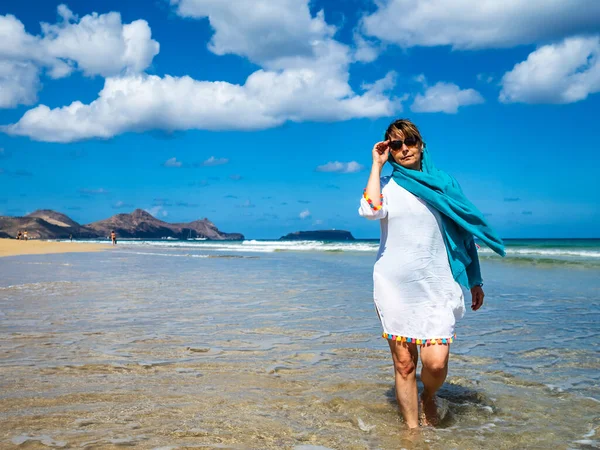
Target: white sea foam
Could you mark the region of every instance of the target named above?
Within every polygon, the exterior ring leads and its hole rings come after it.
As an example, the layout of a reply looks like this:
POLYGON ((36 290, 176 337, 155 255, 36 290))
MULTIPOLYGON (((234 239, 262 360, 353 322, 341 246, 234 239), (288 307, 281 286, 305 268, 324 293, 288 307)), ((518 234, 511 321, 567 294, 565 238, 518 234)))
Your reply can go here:
MULTIPOLYGON (((354 241, 342 242, 320 241, 289 241, 267 240, 223 241, 196 241, 160 240, 124 239, 119 242, 119 246, 124 247, 140 246, 144 247, 225 251, 269 253, 280 251, 346 252, 376 252, 379 246, 377 241, 354 241)), ((584 259, 590 261, 600 261, 600 251, 595 249, 576 248, 572 247, 560 248, 513 247, 508 244, 506 251, 507 257, 522 258, 528 257, 552 259, 584 259)), ((482 245, 478 252, 483 256, 489 256, 495 253, 490 249, 482 245)), ((89 240, 78 240, 77 243, 98 243, 105 244, 107 241, 89 240)))
MULTIPOLYGON (((236 241, 181 241, 163 240, 159 241, 135 240, 123 240, 118 244, 123 247, 138 246, 145 247, 168 248, 178 248, 221 251, 254 252, 267 253, 279 251, 334 251, 357 252, 375 252, 380 244, 373 242, 348 242, 298 241, 260 241, 256 240, 236 241)), ((84 240, 79 240, 78 243, 106 243, 102 241, 84 240)))
MULTIPOLYGON (((513 248, 507 247, 506 252, 507 256, 535 256, 558 257, 580 257, 593 259, 596 258, 600 258, 600 251, 579 249, 576 250, 572 249, 543 249, 531 247, 513 248)), ((478 252, 482 254, 493 254, 494 252, 488 248, 481 247, 478 252)))
POLYGON ((595 429, 592 428, 588 433, 583 436, 585 438, 590 438, 594 436, 596 432, 595 429))

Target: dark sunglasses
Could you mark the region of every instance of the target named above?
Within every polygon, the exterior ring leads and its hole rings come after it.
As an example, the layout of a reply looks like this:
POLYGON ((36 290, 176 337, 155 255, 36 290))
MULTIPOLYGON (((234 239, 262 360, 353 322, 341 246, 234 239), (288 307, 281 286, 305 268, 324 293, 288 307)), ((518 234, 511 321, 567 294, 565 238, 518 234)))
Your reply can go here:
POLYGON ((400 150, 405 143, 407 147, 417 146, 415 145, 417 145, 419 141, 417 138, 413 137, 409 137, 403 140, 391 140, 388 145, 389 145, 390 149, 395 150, 400 150))

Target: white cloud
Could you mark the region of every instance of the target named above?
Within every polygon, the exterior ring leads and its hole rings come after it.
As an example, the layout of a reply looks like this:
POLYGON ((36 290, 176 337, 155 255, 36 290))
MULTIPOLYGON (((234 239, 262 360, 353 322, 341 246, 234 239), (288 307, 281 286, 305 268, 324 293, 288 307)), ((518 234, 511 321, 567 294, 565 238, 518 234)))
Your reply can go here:
MULTIPOLYGON (((349 84, 349 67, 354 58, 350 47, 332 39, 335 28, 326 24, 322 11, 312 17, 307 0, 255 1, 224 2, 213 0, 171 0, 180 15, 201 18, 207 16, 215 32, 209 47, 217 54, 232 53, 247 57, 264 67, 252 73, 242 85, 225 82, 195 80, 189 77, 154 76, 131 73, 108 77, 98 98, 88 105, 77 101, 67 106, 51 109, 44 105, 29 110, 17 123, 0 129, 8 134, 28 136, 36 141, 69 142, 93 138, 109 138, 128 131, 141 132, 153 129, 162 129, 167 131, 197 129, 212 130, 256 130, 278 126, 288 121, 337 121, 358 118, 377 118, 392 115, 401 108, 400 100, 389 98, 388 93, 395 83, 395 75, 392 71, 382 79, 363 85, 360 92, 355 92, 349 84)), ((62 41, 56 47, 78 58, 78 67, 85 71, 100 71, 98 64, 108 71, 113 70, 104 61, 104 55, 101 51, 97 59, 85 59, 62 41)), ((121 22, 117 12, 102 16, 87 16, 79 22, 87 27, 101 23, 109 29, 121 22)), ((139 70, 151 60, 151 53, 134 52, 146 56, 130 66, 139 70)), ((83 30, 73 29, 64 34, 66 41, 83 30)), ((137 40, 148 43, 150 32, 148 28, 145 38, 137 40)))
POLYGON ((15 124, 3 127, 2 130, 10 134, 28 136, 32 139, 51 142, 70 142, 92 138, 109 138, 127 131, 143 131, 153 129, 178 130, 198 129, 213 130, 253 130, 274 127, 287 121, 326 120, 344 120, 352 118, 372 118, 392 115, 396 104, 374 88, 360 95, 354 94, 347 83, 310 70, 290 70, 278 73, 259 70, 248 77, 244 86, 222 82, 197 81, 188 77, 150 76, 145 74, 107 79, 98 99, 87 105, 77 101, 68 106, 51 109, 44 105, 31 109, 15 124))
POLYGON ((121 201, 117 201, 112 207, 114 209, 120 209, 133 208, 133 206, 132 204, 121 201))
MULTIPOLYGON (((208 48, 217 55, 234 54, 247 58, 264 68, 249 77, 260 79, 266 83, 272 83, 278 94, 291 98, 290 108, 294 109, 294 104, 302 100, 303 94, 297 95, 300 90, 307 88, 313 90, 320 84, 325 97, 341 98, 354 94, 348 83, 349 76, 348 69, 354 58, 350 47, 332 38, 337 30, 326 23, 323 10, 312 16, 309 6, 309 0, 239 0, 235 2, 225 2, 217 0, 171 0, 178 14, 185 17, 208 18, 214 32, 208 48), (291 87, 293 96, 286 94, 291 87)), ((315 112, 320 108, 315 104, 315 112)))
POLYGON ((152 215, 153 217, 158 218, 158 216, 160 216, 164 217, 168 216, 168 212, 161 206, 154 206, 154 207, 143 210, 145 211, 152 215))
POLYGON ((0 60, 0 108, 10 108, 15 107, 20 104, 29 105, 37 102, 37 94, 40 84, 39 79, 38 68, 30 62, 20 61, 0 60))
POLYGON ((215 158, 213 155, 206 160, 201 164, 204 166, 214 166, 226 164, 230 161, 226 158, 215 158))
POLYGON ((42 36, 35 36, 27 33, 23 24, 15 17, 11 15, 0 16, 0 108, 14 107, 20 104, 31 104, 37 101, 37 95, 40 85, 40 75, 44 70, 51 78, 61 78, 67 76, 74 70, 79 70, 88 76, 108 76, 126 73, 138 73, 148 68, 159 49, 159 44, 151 38, 150 28, 145 20, 138 20, 128 24, 122 24, 120 14, 113 12, 101 15, 95 13, 82 17, 80 21, 65 5, 60 5, 57 10, 62 19, 56 24, 42 23, 42 36))
POLYGON ((586 32, 592 32, 600 27, 600 2, 593 0, 453 0, 385 0, 377 3, 379 7, 374 13, 363 18, 362 25, 363 33, 404 47, 449 45, 456 49, 501 48, 546 41, 586 32))
POLYGON ((318 166, 315 170, 318 172, 325 172, 348 173, 354 173, 359 171, 364 170, 364 166, 355 161, 347 162, 347 163, 335 161, 336 162, 329 162, 326 164, 318 166))
POLYGON ((578 37, 568 38, 559 43, 542 46, 530 54, 526 60, 515 65, 513 69, 505 74, 501 81, 502 87, 499 98, 501 102, 508 103, 518 102, 529 103, 555 103, 560 104, 576 102, 585 99, 589 95, 600 91, 600 36, 592 37, 578 37))
POLYGON ((410 109, 415 112, 442 112, 452 114, 457 114, 458 107, 483 103, 484 101, 483 97, 474 89, 461 89, 454 83, 439 82, 432 86, 427 88, 424 94, 417 94, 410 109))
POLYGON ((363 90, 367 90, 375 93, 382 94, 393 89, 396 83, 397 73, 394 71, 389 71, 385 76, 385 77, 378 80, 373 83, 363 83, 361 87, 363 90))
POLYGON ((63 5, 59 8, 64 20, 55 25, 47 24, 41 24, 44 37, 41 41, 41 45, 46 51, 48 55, 76 66, 88 76, 99 75, 106 77, 120 74, 121 72, 138 73, 149 67, 153 59, 159 53, 159 43, 151 39, 151 30, 146 20, 137 20, 129 24, 122 24, 120 14, 115 11, 100 15, 96 13, 84 16, 77 23, 77 17, 72 14, 70 10, 63 5))
POLYGON ((166 167, 178 167, 176 168, 182 167, 183 163, 179 161, 177 161, 176 157, 172 157, 163 163, 163 166, 166 167))
POLYGON ((299 218, 303 220, 311 217, 311 214, 309 210, 307 209, 300 212, 299 217, 299 218))
POLYGON ((313 18, 306 0, 238 0, 234 2, 227 2, 220 0, 171 0, 171 4, 176 6, 176 13, 184 17, 207 18, 215 32, 209 44, 209 49, 217 55, 234 54, 247 57, 251 60, 263 65, 291 57, 311 57, 321 43, 334 35, 336 29, 325 22, 323 11, 319 11, 313 18))
POLYGON ((19 61, 31 59, 39 61, 45 59, 40 44, 40 38, 29 34, 25 30, 24 25, 14 16, 9 14, 7 15, 0 15, 0 57, 4 60, 12 60, 19 61))
POLYGON ((354 55, 354 59, 355 61, 367 63, 375 61, 378 58, 380 50, 377 45, 373 42, 366 39, 359 33, 355 31, 354 36, 354 42, 355 46, 354 55))
POLYGON ((66 22, 75 21, 77 20, 77 16, 64 4, 60 4, 57 8, 57 11, 60 17, 66 22))
POLYGON ((491 83, 494 81, 494 76, 485 74, 486 73, 480 73, 476 75, 476 77, 478 81, 490 84, 491 83))
POLYGON ((427 86, 427 82, 426 78, 424 74, 420 74, 413 77, 414 81, 423 85, 423 86, 427 86))

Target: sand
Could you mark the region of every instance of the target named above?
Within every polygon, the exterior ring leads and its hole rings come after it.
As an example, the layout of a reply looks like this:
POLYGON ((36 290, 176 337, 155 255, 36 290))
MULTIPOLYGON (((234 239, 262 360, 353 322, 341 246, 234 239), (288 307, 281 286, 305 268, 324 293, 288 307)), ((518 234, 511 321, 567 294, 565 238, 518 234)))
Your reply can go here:
POLYGON ((51 242, 40 240, 31 240, 24 241, 13 239, 0 239, 0 257, 24 255, 62 253, 81 252, 92 252, 101 251, 113 247, 107 244, 88 244, 73 242, 51 242))

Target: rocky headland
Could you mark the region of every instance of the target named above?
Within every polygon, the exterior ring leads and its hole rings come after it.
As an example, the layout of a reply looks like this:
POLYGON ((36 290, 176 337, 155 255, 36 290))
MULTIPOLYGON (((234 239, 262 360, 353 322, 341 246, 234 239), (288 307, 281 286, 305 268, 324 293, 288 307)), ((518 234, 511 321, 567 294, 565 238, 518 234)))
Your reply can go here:
POLYGON ((29 239, 66 239, 70 236, 76 239, 89 238, 106 238, 114 230, 119 238, 139 238, 148 239, 171 238, 179 239, 198 238, 210 240, 244 240, 243 234, 222 232, 211 222, 206 218, 186 223, 170 223, 161 221, 142 209, 137 209, 131 213, 118 214, 106 219, 82 225, 74 221, 64 214, 50 210, 39 210, 22 217, 0 216, 0 237, 6 237, 15 238, 18 232, 27 230, 29 239))
POLYGON ((308 240, 331 241, 352 241, 356 239, 353 236, 349 231, 341 230, 317 230, 315 231, 297 231, 281 237, 280 240, 308 240))

